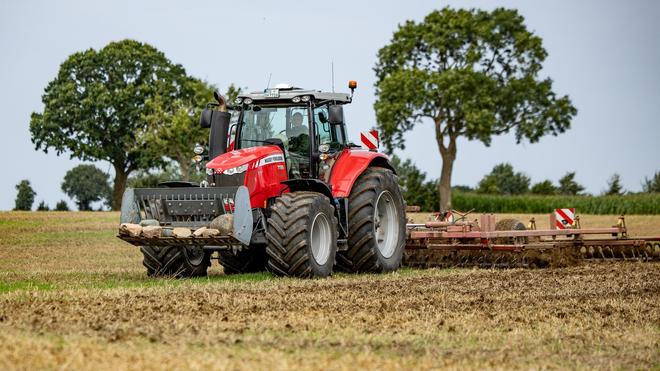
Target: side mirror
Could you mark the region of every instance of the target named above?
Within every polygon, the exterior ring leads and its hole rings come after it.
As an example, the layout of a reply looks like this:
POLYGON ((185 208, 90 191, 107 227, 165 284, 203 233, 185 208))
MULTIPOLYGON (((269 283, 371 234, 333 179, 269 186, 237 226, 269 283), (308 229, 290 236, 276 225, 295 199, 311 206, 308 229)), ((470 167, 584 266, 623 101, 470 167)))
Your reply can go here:
POLYGON ((328 108, 328 116, 329 114, 328 121, 329 123, 334 125, 338 124, 342 124, 344 122, 343 107, 340 105, 330 105, 328 108))
POLYGON ((204 128, 210 128, 211 126, 212 117, 213 113, 213 109, 207 108, 202 111, 202 112, 200 116, 200 126, 204 128))
POLYGON ((325 124, 329 121, 328 120, 325 114, 321 111, 319 112, 318 113, 319 121, 324 124, 325 124))

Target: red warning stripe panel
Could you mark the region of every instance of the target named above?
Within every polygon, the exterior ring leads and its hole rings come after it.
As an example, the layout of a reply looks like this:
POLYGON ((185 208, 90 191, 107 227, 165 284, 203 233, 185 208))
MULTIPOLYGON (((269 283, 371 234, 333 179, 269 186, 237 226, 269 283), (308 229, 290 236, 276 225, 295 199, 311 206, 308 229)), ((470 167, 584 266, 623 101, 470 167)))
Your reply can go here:
POLYGON ((563 209, 556 209, 555 212, 564 220, 568 222, 568 224, 573 224, 573 219, 566 214, 563 209))
POLYGON ((556 228, 559 229, 564 229, 566 228, 560 220, 556 220, 555 223, 556 228))
POLYGON ((368 149, 373 150, 377 149, 378 147, 379 142, 378 135, 378 131, 374 130, 370 130, 372 131, 365 132, 361 132, 360 134, 360 138, 363 146, 368 149))

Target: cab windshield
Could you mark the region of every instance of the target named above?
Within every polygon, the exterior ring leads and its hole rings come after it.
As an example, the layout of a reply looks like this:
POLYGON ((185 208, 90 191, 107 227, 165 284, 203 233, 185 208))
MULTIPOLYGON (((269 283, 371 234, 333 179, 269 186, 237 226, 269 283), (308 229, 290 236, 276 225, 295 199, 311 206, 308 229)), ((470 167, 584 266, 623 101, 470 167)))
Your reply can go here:
POLYGON ((243 115, 238 148, 246 148, 250 147, 261 146, 266 139, 275 138, 281 139, 284 143, 286 148, 290 139, 304 134, 309 136, 308 106, 283 106, 279 107, 275 106, 265 107, 250 106, 243 110, 243 115))
POLYGON ((327 120, 328 114, 328 109, 326 105, 311 108, 308 104, 295 106, 288 105, 279 105, 259 106, 253 105, 245 107, 240 113, 241 124, 237 126, 240 131, 236 137, 237 143, 236 148, 245 148, 262 146, 267 139, 280 139, 284 145, 289 175, 293 178, 310 176, 310 146, 314 145, 315 150, 320 144, 327 144, 334 151, 339 150, 346 143, 342 125, 330 125, 327 120), (314 125, 315 138, 312 138, 310 128, 310 108, 312 114, 312 125, 314 125))

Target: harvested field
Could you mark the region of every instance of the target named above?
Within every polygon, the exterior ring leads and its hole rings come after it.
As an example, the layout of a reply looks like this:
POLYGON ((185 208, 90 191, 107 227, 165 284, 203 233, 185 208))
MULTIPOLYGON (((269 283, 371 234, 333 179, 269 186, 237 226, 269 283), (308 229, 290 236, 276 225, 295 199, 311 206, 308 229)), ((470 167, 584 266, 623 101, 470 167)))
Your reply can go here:
POLYGON ((143 271, 138 250, 114 238, 117 213, 0 213, 0 369, 64 368, 69 369, 158 369, 169 368, 272 369, 437 368, 660 368, 660 263, 614 263, 586 264, 571 268, 539 270, 481 270, 477 269, 419 270, 405 269, 390 275, 339 275, 323 280, 276 279, 267 274, 224 276, 216 264, 209 278, 188 280, 148 279, 143 271))

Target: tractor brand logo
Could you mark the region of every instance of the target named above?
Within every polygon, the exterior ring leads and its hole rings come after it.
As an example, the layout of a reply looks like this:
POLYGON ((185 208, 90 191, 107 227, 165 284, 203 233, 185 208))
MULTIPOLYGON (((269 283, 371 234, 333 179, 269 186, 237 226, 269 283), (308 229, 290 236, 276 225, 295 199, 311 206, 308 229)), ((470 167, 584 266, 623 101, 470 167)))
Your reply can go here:
POLYGON ((562 209, 555 209, 554 213, 555 215, 555 229, 565 229, 573 227, 575 219, 575 208, 564 208, 562 209))
POLYGON ((265 166, 263 165, 279 163, 284 163, 284 158, 283 156, 279 154, 274 154, 276 155, 271 155, 264 158, 259 161, 256 165, 256 167, 265 166))
POLYGON ((360 137, 361 137, 362 147, 366 149, 373 150, 377 150, 379 146, 379 137, 377 129, 365 132, 361 132, 360 137))

